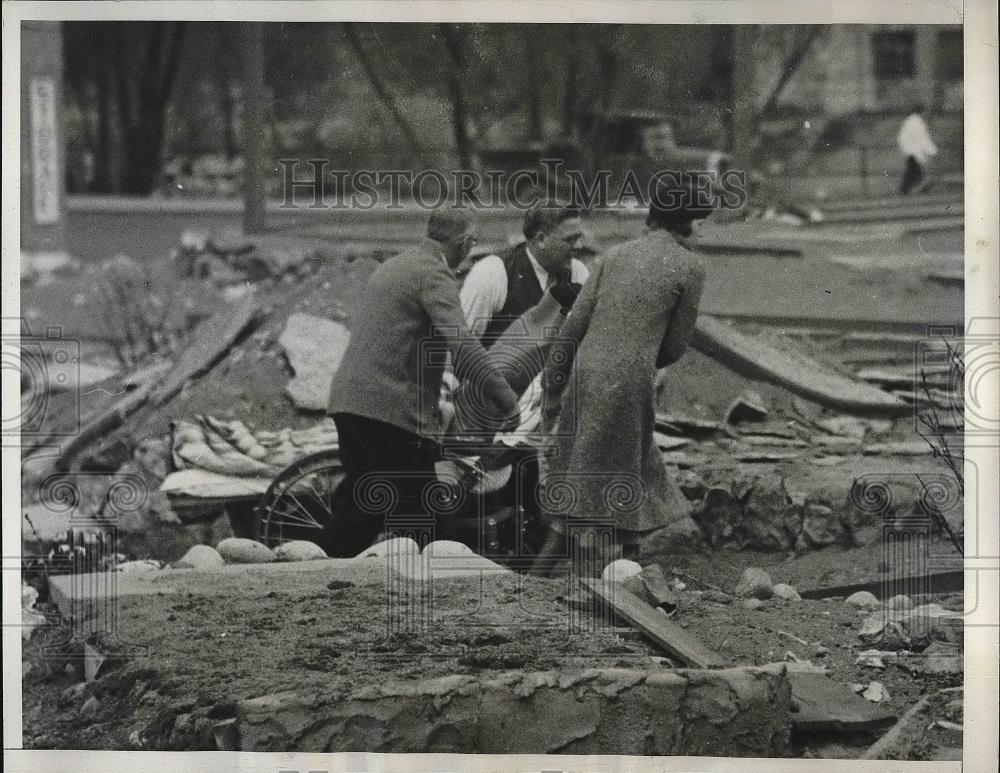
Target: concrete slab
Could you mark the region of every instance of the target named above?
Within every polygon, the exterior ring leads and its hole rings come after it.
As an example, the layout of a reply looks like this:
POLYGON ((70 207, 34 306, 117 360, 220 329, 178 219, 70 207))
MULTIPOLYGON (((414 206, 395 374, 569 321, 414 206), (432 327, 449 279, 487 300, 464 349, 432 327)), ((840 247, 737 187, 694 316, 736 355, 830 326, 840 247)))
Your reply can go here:
POLYGON ((112 599, 159 595, 214 595, 228 585, 239 585, 251 593, 256 588, 266 586, 267 592, 300 593, 304 586, 325 585, 334 579, 355 584, 384 584, 388 570, 385 561, 350 559, 327 559, 304 562, 228 565, 209 570, 187 569, 168 569, 134 574, 115 572, 82 573, 52 576, 49 582, 50 596, 65 619, 77 619, 91 615, 96 608, 112 599))
POLYGON ((708 671, 676 670, 589 669, 585 671, 507 672, 490 676, 455 675, 415 682, 394 682, 345 692, 333 690, 326 693, 284 692, 242 701, 238 707, 238 729, 241 751, 341 752, 346 751, 484 753, 530 753, 749 756, 779 756, 788 743, 791 721, 790 686, 783 666, 708 671))

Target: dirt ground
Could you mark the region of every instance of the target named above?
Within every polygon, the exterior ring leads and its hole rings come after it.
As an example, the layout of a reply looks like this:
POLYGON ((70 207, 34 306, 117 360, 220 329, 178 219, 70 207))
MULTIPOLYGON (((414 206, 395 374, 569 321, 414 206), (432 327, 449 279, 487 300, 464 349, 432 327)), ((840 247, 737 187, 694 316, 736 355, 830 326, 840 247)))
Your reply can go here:
MULTIPOLYGON (((413 680, 453 674, 479 674, 507 670, 573 670, 591 667, 668 668, 670 662, 652 658, 664 654, 627 627, 570 628, 574 593, 565 580, 518 577, 442 581, 434 586, 428 630, 390 633, 390 616, 420 613, 427 601, 386 589, 384 578, 370 577, 355 585, 306 572, 282 575, 250 574, 215 576, 209 588, 195 573, 163 571, 172 593, 119 600, 117 637, 94 642, 104 651, 120 653, 121 664, 71 698, 63 692, 81 681, 78 645, 58 644, 66 629, 40 631, 26 650, 24 688, 24 738, 29 748, 184 749, 211 748, 210 725, 233 714, 236 701, 283 690, 359 686, 390 680, 413 680), (89 715, 82 707, 90 695, 97 696, 96 713, 89 715)), ((755 611, 708 588, 707 583, 729 591, 746 565, 765 566, 774 580, 803 585, 809 578, 834 576, 833 566, 871 564, 875 548, 818 551, 792 561, 747 551, 673 556, 668 567, 688 586, 677 593, 678 610, 673 620, 734 665, 754 665, 799 659, 827 668, 831 679, 845 685, 881 682, 890 695, 883 706, 900 717, 926 694, 962 684, 962 675, 913 675, 901 667, 920 660, 916 654, 887 659, 883 669, 857 664, 859 628, 870 614, 836 599, 791 602, 772 598, 755 611)), ((869 734, 794 739, 790 755, 857 758, 878 736, 869 734)), ((929 759, 956 745, 948 733, 900 741, 899 752, 909 759, 929 759)), ((934 703, 926 722, 961 714, 952 695, 950 708, 934 703)), ((961 593, 922 599, 961 611, 961 593)))

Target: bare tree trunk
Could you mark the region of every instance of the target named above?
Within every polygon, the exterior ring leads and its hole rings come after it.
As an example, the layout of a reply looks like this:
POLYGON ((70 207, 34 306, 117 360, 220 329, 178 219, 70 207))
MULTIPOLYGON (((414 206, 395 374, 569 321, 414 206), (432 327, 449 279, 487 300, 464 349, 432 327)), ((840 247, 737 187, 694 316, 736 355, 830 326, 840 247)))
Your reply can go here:
POLYGON ((528 84, 527 89, 530 139, 537 142, 542 140, 542 108, 541 83, 543 76, 540 67, 538 47, 538 42, 533 29, 530 26, 524 30, 526 50, 528 84))
POLYGON ((133 77, 135 66, 126 55, 126 50, 134 44, 125 36, 137 34, 137 29, 131 25, 121 25, 116 29, 115 42, 116 91, 123 146, 124 168, 122 187, 125 193, 147 195, 154 189, 160 173, 165 129, 166 111, 178 65, 184 30, 184 22, 154 22, 145 26, 149 31, 143 62, 137 79, 133 77))
POLYGON ((752 162, 753 151, 752 149, 757 120, 753 79, 754 68, 753 45, 757 30, 753 25, 740 25, 734 28, 732 39, 733 48, 732 59, 732 112, 731 131, 732 143, 731 152, 737 169, 748 170, 752 162))
POLYGON ((379 75, 374 63, 368 55, 355 31, 354 25, 350 23, 342 23, 342 27, 348 40, 378 97, 396 122, 409 146, 419 159, 422 155, 420 144, 408 123, 396 104, 395 100, 389 92, 379 75))
POLYGON ((812 25, 806 29, 805 36, 793 50, 783 64, 779 79, 761 108, 758 112, 758 116, 763 116, 772 111, 785 87, 802 63, 816 39, 823 33, 823 25, 812 25))
POLYGON ((447 53, 451 61, 451 66, 449 76, 449 89, 452 101, 453 109, 454 134, 461 167, 465 169, 472 169, 472 148, 467 129, 467 110, 461 80, 461 72, 464 65, 464 56, 462 44, 457 30, 446 24, 439 25, 447 53))
POLYGON ((248 233, 263 231, 266 227, 265 159, 264 127, 266 123, 265 86, 264 24, 260 23, 244 23, 240 25, 241 41, 241 51, 244 75, 244 100, 242 120, 243 148, 245 161, 244 172, 244 198, 243 229, 248 233))
POLYGON ((93 191, 99 193, 109 193, 113 190, 112 169, 112 83, 111 38, 106 29, 102 29, 102 33, 99 37, 100 45, 100 64, 96 79, 97 105, 97 136, 95 146, 95 156, 94 177, 92 185, 93 191))

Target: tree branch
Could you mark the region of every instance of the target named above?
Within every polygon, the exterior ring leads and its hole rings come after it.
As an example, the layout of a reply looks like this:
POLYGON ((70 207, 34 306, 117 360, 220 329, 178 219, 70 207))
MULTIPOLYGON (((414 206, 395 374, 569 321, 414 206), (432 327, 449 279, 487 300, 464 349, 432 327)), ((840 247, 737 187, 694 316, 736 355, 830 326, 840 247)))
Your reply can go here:
POLYGON ((422 150, 415 135, 396 104, 394 99, 388 91, 382 81, 373 62, 368 55, 354 29, 354 25, 346 22, 341 24, 347 39, 364 70, 368 79, 380 100, 394 118, 412 151, 418 155, 422 155, 422 150))

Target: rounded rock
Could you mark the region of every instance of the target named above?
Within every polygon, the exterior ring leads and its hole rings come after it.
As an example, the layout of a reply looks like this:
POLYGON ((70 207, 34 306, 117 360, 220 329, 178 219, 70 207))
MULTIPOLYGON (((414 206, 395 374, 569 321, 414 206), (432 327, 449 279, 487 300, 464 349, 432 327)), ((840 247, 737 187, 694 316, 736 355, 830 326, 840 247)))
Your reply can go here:
POLYGON ((748 598, 743 602, 743 606, 748 610, 755 611, 760 609, 764 606, 764 602, 757 598, 748 598))
POLYGON ((626 559, 617 559, 606 566, 602 573, 602 580, 606 582, 623 582, 630 577, 640 574, 642 572, 642 568, 637 562, 626 559))
POLYGON ((99 702, 96 696, 92 696, 84 702, 81 708, 81 713, 85 716, 91 717, 95 715, 99 707, 99 702))
POLYGON ((326 553, 321 547, 310 541, 304 540, 297 540, 284 543, 275 548, 274 553, 276 561, 287 562, 295 562, 315 560, 320 560, 328 557, 326 553))
POLYGON ((766 600, 774 596, 774 586, 768 573, 761 569, 754 567, 745 569, 733 593, 739 597, 766 600))
POLYGON ((790 601, 797 601, 801 600, 801 597, 794 587, 784 583, 778 583, 773 586, 773 596, 790 601))
POLYGON ((242 564, 250 564, 269 563, 275 560, 274 552, 262 543, 244 538, 231 537, 223 540, 216 546, 216 550, 227 563, 242 564))
POLYGON ((894 611, 908 611, 912 609, 914 605, 912 600, 908 596, 900 594, 889 599, 886 605, 889 610, 894 611))
POLYGON ((371 546, 356 556, 356 558, 374 558, 392 555, 420 554, 420 549, 416 542, 411 538, 407 537, 401 538, 393 538, 383 541, 371 546))
POLYGON ((845 599, 845 603, 858 607, 874 607, 879 605, 878 599, 871 593, 867 591, 859 591, 852 594, 845 599))
POLYGON ((424 549, 424 552, 432 556, 442 557, 447 556, 462 556, 475 555, 474 551, 467 545, 458 541, 448 540, 436 540, 427 545, 424 549))
POLYGON ((207 570, 219 568, 225 565, 225 560, 216 549, 208 545, 195 545, 190 548, 178 561, 173 564, 173 568, 189 568, 201 570, 207 570))

